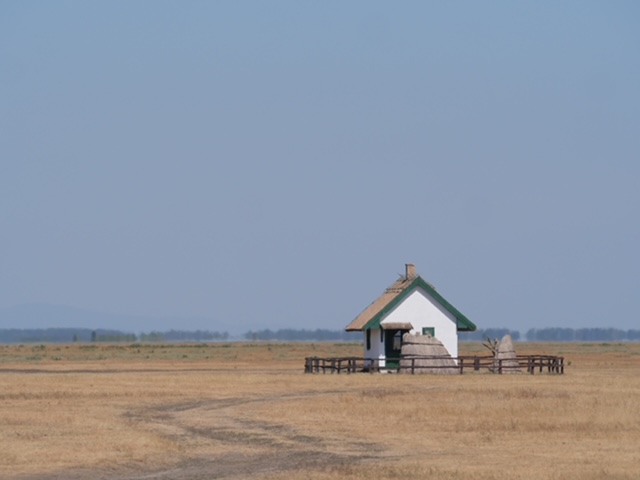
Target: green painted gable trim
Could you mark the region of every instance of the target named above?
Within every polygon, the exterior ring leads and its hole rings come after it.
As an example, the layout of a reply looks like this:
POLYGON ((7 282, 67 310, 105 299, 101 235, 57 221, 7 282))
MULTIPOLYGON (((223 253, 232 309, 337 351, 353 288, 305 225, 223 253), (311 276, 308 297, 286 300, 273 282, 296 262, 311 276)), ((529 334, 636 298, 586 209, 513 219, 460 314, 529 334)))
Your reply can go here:
POLYGON ((434 298, 441 306, 455 317, 457 322, 457 331, 474 331, 478 328, 471 321, 445 299, 430 285, 419 276, 418 276, 399 294, 375 315, 363 328, 363 330, 370 329, 380 329, 380 323, 385 316, 405 299, 411 293, 418 288, 421 288, 434 298))

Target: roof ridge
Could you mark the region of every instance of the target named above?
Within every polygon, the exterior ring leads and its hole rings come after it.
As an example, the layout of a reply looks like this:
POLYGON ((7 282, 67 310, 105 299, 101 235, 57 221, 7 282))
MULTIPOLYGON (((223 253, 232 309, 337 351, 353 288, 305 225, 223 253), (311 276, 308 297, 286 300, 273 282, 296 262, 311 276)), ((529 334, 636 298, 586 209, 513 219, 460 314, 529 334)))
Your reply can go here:
POLYGON ((407 287, 395 286, 390 286, 392 287, 388 287, 385 291, 387 293, 394 293, 402 291, 403 289, 407 287))

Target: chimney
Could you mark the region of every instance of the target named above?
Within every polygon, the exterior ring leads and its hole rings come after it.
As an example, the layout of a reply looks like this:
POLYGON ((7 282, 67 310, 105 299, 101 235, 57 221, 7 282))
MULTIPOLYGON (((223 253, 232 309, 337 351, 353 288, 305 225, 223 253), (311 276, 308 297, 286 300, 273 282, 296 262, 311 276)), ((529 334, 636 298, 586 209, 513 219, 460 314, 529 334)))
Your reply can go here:
POLYGON ((406 280, 410 280, 414 279, 417 275, 416 276, 415 265, 413 264, 405 264, 406 270, 406 280))

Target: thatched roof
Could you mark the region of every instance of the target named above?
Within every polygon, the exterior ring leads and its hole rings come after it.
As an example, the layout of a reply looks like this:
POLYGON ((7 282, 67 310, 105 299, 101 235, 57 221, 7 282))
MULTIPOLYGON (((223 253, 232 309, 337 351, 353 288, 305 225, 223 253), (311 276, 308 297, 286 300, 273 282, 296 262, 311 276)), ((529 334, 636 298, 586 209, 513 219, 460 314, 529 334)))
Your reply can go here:
POLYGON ((369 328, 381 328, 380 323, 389 312, 399 304, 412 292, 418 288, 423 290, 456 319, 457 327, 458 331, 475 331, 477 327, 466 317, 454 307, 437 292, 434 286, 415 273, 415 267, 411 264, 407 264, 406 274, 394 282, 375 300, 367 307, 346 327, 346 331, 360 331, 369 328))
POLYGON ((419 374, 458 374, 459 372, 455 361, 441 342, 436 338, 428 334, 424 335, 413 335, 408 333, 403 336, 402 341, 400 365, 400 373, 411 373, 412 363, 415 368, 414 373, 419 374), (426 358, 417 358, 419 357, 428 357, 426 358))
POLYGON ((346 328, 347 331, 356 331, 363 330, 365 325, 395 299, 411 284, 413 280, 409 280, 404 277, 402 277, 389 286, 382 295, 381 295, 358 315, 346 328))
POLYGON ((511 336, 506 334, 499 343, 494 355, 493 371, 498 371, 499 367, 502 366, 502 373, 521 373, 521 369, 517 360, 516 355, 511 336))

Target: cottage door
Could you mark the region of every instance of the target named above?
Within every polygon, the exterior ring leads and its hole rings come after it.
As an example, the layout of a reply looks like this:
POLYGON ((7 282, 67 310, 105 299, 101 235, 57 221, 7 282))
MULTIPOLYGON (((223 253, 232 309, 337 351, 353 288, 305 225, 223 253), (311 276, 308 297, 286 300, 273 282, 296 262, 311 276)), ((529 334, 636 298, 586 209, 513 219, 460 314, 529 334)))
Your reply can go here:
POLYGON ((401 352, 402 341, 402 337, 406 330, 395 330, 384 330, 385 340, 385 366, 392 368, 397 368, 399 365, 399 360, 401 352))

